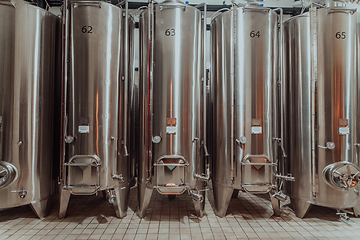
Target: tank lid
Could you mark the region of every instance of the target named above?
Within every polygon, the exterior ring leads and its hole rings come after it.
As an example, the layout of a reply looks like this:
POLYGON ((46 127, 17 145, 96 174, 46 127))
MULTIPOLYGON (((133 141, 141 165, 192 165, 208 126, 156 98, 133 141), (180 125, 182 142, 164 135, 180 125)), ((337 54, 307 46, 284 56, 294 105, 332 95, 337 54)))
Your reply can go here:
POLYGON ((182 1, 178 0, 166 0, 161 3, 173 3, 184 4, 182 1))

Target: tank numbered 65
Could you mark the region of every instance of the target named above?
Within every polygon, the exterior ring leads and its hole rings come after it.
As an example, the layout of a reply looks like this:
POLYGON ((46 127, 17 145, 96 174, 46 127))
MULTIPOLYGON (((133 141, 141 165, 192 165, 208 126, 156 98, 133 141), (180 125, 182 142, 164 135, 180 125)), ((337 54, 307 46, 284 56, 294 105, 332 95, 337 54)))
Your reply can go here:
POLYGON ((346 32, 337 32, 335 36, 337 40, 338 39, 346 39, 346 32))

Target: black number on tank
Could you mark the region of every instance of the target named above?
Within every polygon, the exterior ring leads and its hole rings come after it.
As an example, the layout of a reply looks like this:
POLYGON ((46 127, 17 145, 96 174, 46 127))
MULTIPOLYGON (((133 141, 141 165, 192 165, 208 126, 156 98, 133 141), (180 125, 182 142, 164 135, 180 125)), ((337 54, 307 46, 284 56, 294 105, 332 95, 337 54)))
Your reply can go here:
POLYGON ((175 29, 166 29, 165 31, 165 35, 168 36, 175 36, 175 29))
POLYGON ((257 31, 251 31, 250 33, 250 37, 252 38, 256 38, 254 37, 260 38, 260 31, 255 32, 257 31))
POLYGON ((92 33, 92 31, 93 27, 91 26, 83 26, 82 29, 82 33, 92 33))
POLYGON ((337 40, 338 39, 346 39, 347 35, 346 37, 346 32, 337 32, 335 36, 337 40))

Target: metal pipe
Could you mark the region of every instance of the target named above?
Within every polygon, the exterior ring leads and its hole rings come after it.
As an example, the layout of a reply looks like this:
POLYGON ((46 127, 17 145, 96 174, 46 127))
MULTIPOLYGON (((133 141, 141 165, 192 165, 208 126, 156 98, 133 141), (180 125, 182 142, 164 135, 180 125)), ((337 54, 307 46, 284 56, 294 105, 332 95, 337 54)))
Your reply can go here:
POLYGON ((62 96, 61 105, 61 121, 62 123, 60 127, 60 132, 61 136, 60 143, 60 174, 59 178, 61 183, 63 180, 63 175, 64 169, 63 165, 65 162, 65 146, 66 128, 66 118, 66 113, 67 109, 66 107, 67 103, 66 99, 67 97, 68 67, 68 33, 69 29, 68 20, 68 2, 69 1, 65 0, 63 4, 62 15, 63 13, 62 20, 62 49, 63 47, 62 56, 62 87, 61 91, 62 96))
POLYGON ((280 21, 279 52, 279 58, 280 62, 279 66, 280 72, 280 121, 280 139, 278 139, 278 143, 280 146, 282 153, 283 161, 281 172, 283 176, 285 173, 284 165, 285 165, 285 158, 287 157, 284 146, 283 141, 284 143, 284 112, 285 90, 285 83, 284 62, 284 58, 283 45, 284 41, 283 20, 283 9, 281 8, 276 8, 278 9, 274 9, 274 11, 280 11, 280 21))
POLYGON ((151 159, 151 154, 150 149, 152 130, 151 132, 152 114, 152 103, 151 105, 152 99, 151 95, 152 93, 152 81, 153 73, 152 75, 153 69, 153 45, 154 47, 153 38, 153 28, 154 23, 153 25, 154 16, 153 18, 154 5, 152 0, 149 0, 149 5, 148 10, 149 8, 148 21, 148 28, 149 34, 148 38, 149 50, 149 57, 148 78, 148 156, 147 177, 147 181, 151 180, 150 179, 151 165, 150 163, 151 159))
MULTIPOLYGON (((203 16, 203 34, 202 32, 203 38, 202 58, 203 62, 203 77, 202 81, 203 85, 203 120, 204 118, 203 127, 203 140, 204 156, 208 156, 209 155, 207 150, 206 143, 206 131, 207 127, 206 120, 206 77, 207 74, 206 69, 206 60, 205 62, 206 49, 207 45, 206 44, 206 35, 207 29, 206 31, 207 25, 207 7, 206 3, 201 3, 195 6, 195 8, 197 8, 204 7, 203 16)), ((192 141, 194 142, 194 140, 198 140, 200 139, 196 138, 192 141)), ((199 175, 200 177, 199 173, 194 175, 199 175)))
POLYGON ((231 142, 230 140, 231 146, 231 177, 231 182, 235 181, 234 180, 234 170, 235 172, 234 165, 235 158, 234 155, 234 143, 235 145, 234 136, 235 127, 234 124, 234 119, 235 111, 234 107, 235 97, 234 99, 235 93, 235 85, 234 87, 235 81, 235 57, 236 35, 236 13, 234 5, 233 5, 231 9, 231 29, 232 29, 230 37, 231 41, 230 53, 231 71, 231 84, 230 88, 231 94, 231 142))
POLYGON ((124 156, 127 157, 129 156, 127 149, 127 141, 128 135, 127 137, 128 125, 127 127, 128 121, 128 99, 129 93, 128 95, 129 87, 129 80, 128 67, 126 64, 128 60, 128 52, 129 40, 128 25, 129 21, 128 20, 129 16, 128 11, 128 0, 124 0, 125 4, 125 44, 124 49, 125 47, 124 62, 125 63, 124 76, 125 79, 124 86, 125 91, 124 96, 124 115, 125 113, 124 120, 124 125, 123 123, 124 129, 124 143, 123 141, 124 149, 124 156))
POLYGON ((315 118, 316 111, 315 92, 317 76, 317 32, 316 11, 317 11, 316 7, 312 6, 310 10, 310 22, 311 54, 311 156, 312 178, 312 193, 314 200, 316 196, 316 154, 315 131, 315 127, 316 121, 315 123, 316 116, 315 118))
POLYGON ((218 16, 221 12, 230 11, 230 9, 228 8, 222 8, 218 10, 213 14, 211 16, 211 20, 218 16))
POLYGON ((192 197, 195 201, 199 201, 201 204, 204 200, 204 199, 203 195, 199 194, 192 190, 189 190, 189 192, 192 197))

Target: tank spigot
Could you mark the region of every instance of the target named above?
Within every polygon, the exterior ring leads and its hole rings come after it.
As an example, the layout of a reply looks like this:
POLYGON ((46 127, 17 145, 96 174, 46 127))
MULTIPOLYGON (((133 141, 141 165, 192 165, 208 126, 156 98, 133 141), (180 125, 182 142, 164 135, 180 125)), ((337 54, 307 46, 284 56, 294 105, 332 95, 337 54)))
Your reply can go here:
POLYGON ((118 175, 113 173, 112 176, 113 179, 120 180, 121 182, 125 182, 124 177, 123 178, 122 174, 118 175))
POLYGON ((114 194, 114 190, 106 190, 106 197, 108 200, 110 204, 114 204, 116 201, 116 195, 114 194))
POLYGON ((27 193, 27 191, 25 190, 20 190, 19 192, 19 196, 22 200, 23 199, 26 197, 27 193))
POLYGON ((272 195, 273 198, 275 198, 280 201, 284 202, 288 199, 288 195, 287 197, 282 191, 279 191, 272 195))
POLYGON ((201 203, 205 200, 204 199, 203 195, 200 194, 192 190, 189 190, 190 195, 192 196, 193 200, 198 201, 201 203))
POLYGON ((348 222, 350 221, 350 217, 348 216, 346 212, 341 212, 339 209, 336 214, 337 215, 339 215, 341 219, 342 219, 348 222))

